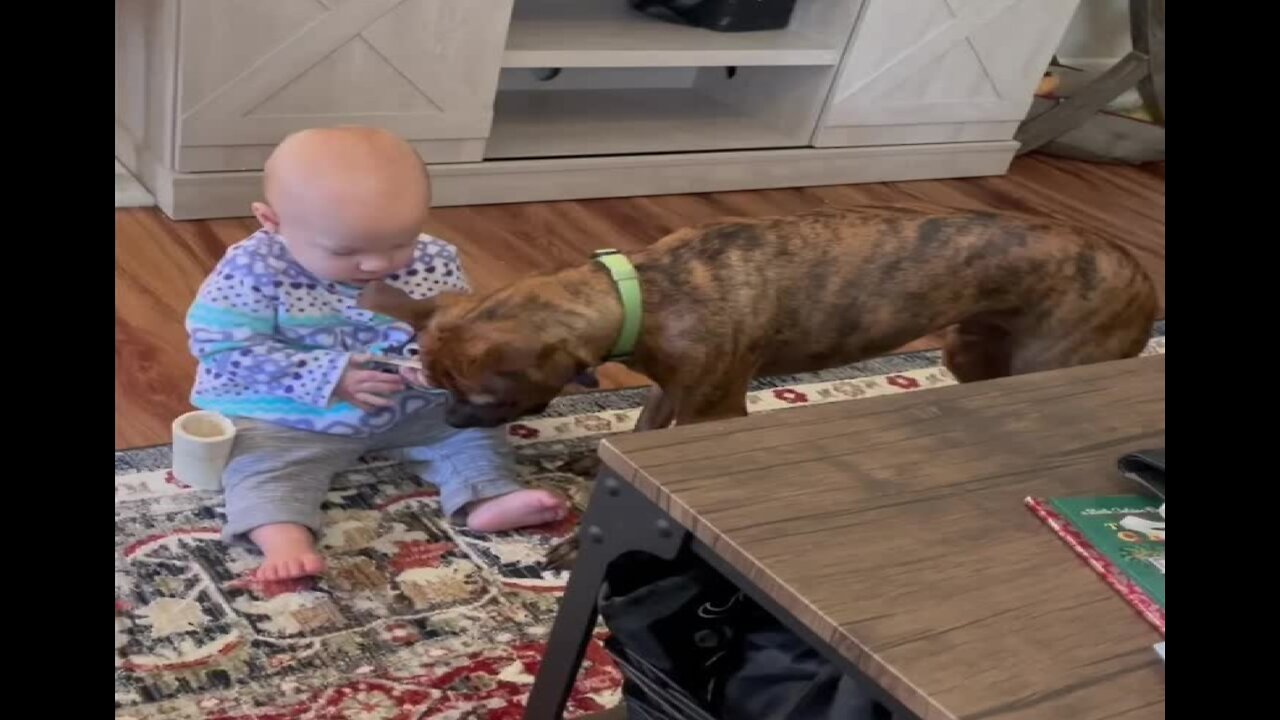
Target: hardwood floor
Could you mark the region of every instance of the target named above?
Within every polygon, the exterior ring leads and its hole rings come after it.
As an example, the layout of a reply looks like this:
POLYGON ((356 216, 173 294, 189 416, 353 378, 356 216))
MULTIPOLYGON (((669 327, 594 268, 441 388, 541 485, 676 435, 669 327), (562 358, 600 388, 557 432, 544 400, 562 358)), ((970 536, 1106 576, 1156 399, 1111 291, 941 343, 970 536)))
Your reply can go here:
MULTIPOLYGON (((754 216, 788 213, 827 205, 846 206, 872 202, 925 201, 960 207, 1003 209, 1075 220, 1111 234, 1127 245, 1150 272, 1164 296, 1164 166, 1130 167, 1097 165, 1033 155, 1017 159, 1009 175, 993 178, 836 186, 772 190, 435 209, 426 230, 458 245, 474 289, 485 292, 528 274, 555 270, 583 262, 589 251, 605 246, 634 251, 682 226, 729 215, 754 216)), ((170 420, 190 409, 187 400, 195 364, 187 349, 182 319, 202 280, 229 246, 257 229, 252 218, 174 223, 155 209, 116 210, 116 447, 125 448, 168 443, 170 420)), ((635 386, 646 380, 615 365, 600 372, 605 387, 635 386)), ((911 349, 937 346, 930 337, 907 346, 911 349)))

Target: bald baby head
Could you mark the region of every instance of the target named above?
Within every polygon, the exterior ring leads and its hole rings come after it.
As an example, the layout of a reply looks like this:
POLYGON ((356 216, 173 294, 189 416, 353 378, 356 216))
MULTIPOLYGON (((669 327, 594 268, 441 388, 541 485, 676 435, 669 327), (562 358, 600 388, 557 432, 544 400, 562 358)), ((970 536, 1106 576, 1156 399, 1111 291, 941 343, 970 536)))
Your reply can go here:
POLYGON ((280 234, 295 259, 313 274, 327 280, 357 283, 384 277, 408 265, 429 209, 429 184, 423 161, 409 144, 385 130, 361 127, 313 128, 290 135, 277 146, 264 167, 265 202, 254 203, 252 210, 265 229, 280 234))

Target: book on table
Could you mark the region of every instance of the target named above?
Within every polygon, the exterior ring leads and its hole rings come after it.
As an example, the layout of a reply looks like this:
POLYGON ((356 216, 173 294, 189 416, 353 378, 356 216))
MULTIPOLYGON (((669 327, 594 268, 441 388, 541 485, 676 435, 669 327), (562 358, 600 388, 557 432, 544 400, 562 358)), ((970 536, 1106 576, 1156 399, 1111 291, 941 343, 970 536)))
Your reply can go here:
POLYGON ((1164 564, 1165 550, 1163 504, 1139 495, 1117 495, 1052 498, 1025 498, 1026 505, 1103 579, 1163 635, 1165 590, 1164 564))

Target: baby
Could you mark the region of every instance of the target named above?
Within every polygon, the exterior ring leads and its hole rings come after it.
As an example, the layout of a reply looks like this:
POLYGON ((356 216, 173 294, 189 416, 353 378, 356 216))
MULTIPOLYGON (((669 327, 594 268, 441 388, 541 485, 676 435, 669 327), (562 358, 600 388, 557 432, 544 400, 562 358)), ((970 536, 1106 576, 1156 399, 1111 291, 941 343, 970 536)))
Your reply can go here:
POLYGON ((275 150, 264 167, 264 200, 251 207, 262 229, 230 248, 201 288, 187 316, 190 345, 199 362, 191 403, 232 417, 238 432, 223 479, 227 522, 223 534, 228 542, 252 541, 266 556, 255 576, 261 580, 280 580, 322 573, 325 563, 315 547, 322 520, 320 509, 333 475, 370 451, 402 460, 440 490, 444 513, 478 531, 502 531, 556 521, 566 515, 565 499, 547 490, 522 489, 515 481, 510 449, 498 430, 452 428, 443 421, 447 392, 428 388, 417 370, 391 373, 365 367, 371 354, 417 354, 411 326, 357 308, 356 300, 364 284, 380 279, 420 299, 445 290, 467 291, 455 247, 420 232, 429 211, 429 181, 422 161, 410 145, 382 130, 349 127, 304 130, 288 137, 275 150))

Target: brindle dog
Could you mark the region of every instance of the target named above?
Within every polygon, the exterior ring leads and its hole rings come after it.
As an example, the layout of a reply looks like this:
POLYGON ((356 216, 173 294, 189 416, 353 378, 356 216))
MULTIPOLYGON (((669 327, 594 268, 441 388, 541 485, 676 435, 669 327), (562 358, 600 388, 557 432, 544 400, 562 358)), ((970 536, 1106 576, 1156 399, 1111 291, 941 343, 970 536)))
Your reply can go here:
MULTIPOLYGON (((724 220, 676 231, 631 257, 643 292, 644 319, 638 344, 628 364, 657 384, 637 423, 640 430, 746 415, 747 384, 756 376, 816 371, 873 357, 945 327, 944 362, 959 381, 966 382, 1131 357, 1143 349, 1159 305, 1154 284, 1128 252, 1088 229, 1060 221, 1009 214, 906 205, 817 210, 789 216, 724 220)), ((619 296, 607 270, 595 261, 561 272, 528 278, 484 295, 445 294, 419 301, 385 285, 370 286, 360 300, 363 307, 407 321, 417 329, 429 379, 455 394, 446 419, 452 426, 494 426, 543 409, 576 375, 602 362, 613 346, 624 318, 619 296)))

